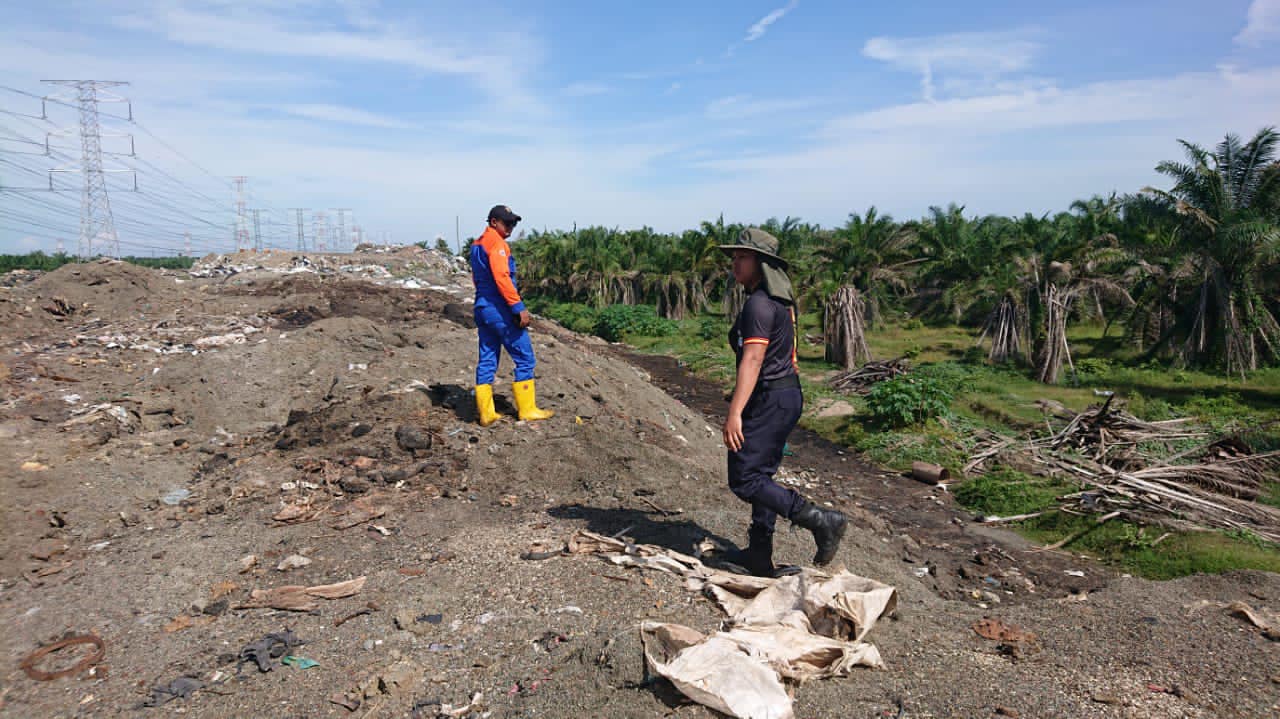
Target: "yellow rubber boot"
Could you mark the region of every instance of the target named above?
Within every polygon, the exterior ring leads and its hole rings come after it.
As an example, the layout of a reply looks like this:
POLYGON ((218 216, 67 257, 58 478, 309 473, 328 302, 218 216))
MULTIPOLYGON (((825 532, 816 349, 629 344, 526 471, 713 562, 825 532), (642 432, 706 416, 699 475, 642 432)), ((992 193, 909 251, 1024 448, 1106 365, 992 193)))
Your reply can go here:
POLYGON ((513 382, 513 390, 520 420, 529 421, 550 419, 554 415, 554 411, 542 410, 537 407, 536 402, 534 380, 513 382))
POLYGON ((495 411, 492 384, 476 385, 475 391, 477 411, 479 424, 484 427, 490 426, 501 418, 501 415, 495 411))

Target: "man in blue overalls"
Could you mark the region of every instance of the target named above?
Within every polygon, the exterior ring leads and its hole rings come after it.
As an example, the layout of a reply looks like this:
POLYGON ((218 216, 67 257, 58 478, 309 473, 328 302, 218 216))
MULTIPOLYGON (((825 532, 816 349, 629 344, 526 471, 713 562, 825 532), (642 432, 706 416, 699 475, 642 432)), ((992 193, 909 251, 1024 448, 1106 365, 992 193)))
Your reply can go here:
POLYGON ((469 257, 476 294, 474 311, 479 343, 479 357, 476 369, 476 397, 478 420, 482 426, 488 426, 502 418, 495 410, 492 385, 498 365, 501 348, 506 348, 515 365, 515 380, 513 388, 519 419, 527 421, 548 419, 555 413, 537 408, 534 380, 535 357, 527 329, 532 319, 520 296, 516 284, 516 265, 507 241, 521 217, 504 205, 497 205, 490 210, 485 231, 472 244, 469 257))

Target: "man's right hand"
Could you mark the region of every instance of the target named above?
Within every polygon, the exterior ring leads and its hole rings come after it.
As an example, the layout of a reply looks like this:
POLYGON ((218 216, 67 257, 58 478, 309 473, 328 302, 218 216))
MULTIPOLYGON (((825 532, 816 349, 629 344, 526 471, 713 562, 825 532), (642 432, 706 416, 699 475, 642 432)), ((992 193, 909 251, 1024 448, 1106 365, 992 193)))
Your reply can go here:
POLYGON ((531 316, 528 310, 524 310, 519 313, 518 318, 518 326, 523 329, 529 327, 531 323, 531 316))

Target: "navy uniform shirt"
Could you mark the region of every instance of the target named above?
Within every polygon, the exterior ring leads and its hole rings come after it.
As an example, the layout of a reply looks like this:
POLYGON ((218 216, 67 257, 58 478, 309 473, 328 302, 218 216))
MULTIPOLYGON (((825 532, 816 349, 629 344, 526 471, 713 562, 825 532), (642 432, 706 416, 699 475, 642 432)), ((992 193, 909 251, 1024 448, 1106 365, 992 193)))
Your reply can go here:
POLYGON ((794 307, 770 297, 762 287, 758 287, 748 298, 730 333, 730 343, 736 355, 737 364, 741 363, 744 347, 753 344, 764 345, 765 355, 759 380, 774 381, 797 373, 795 316, 794 307))

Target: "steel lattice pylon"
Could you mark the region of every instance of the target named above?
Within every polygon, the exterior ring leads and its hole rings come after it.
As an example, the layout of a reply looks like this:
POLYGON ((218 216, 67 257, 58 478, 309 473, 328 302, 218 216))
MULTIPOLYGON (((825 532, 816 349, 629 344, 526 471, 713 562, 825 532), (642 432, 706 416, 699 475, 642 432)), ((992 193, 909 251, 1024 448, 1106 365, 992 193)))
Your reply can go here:
MULTIPOLYGON (((128 82, 83 80, 58 80, 44 82, 75 88, 80 120, 81 162, 79 170, 66 167, 54 168, 50 172, 81 172, 84 176, 78 255, 82 258, 93 257, 96 248, 105 249, 106 253, 114 257, 120 257, 119 242, 105 182, 105 172, 102 161, 101 132, 98 108, 98 102, 129 102, 124 98, 111 93, 104 88, 123 86, 128 82)), ((46 136, 46 152, 50 148, 46 136)))

